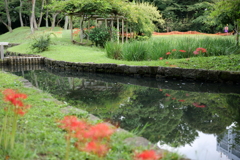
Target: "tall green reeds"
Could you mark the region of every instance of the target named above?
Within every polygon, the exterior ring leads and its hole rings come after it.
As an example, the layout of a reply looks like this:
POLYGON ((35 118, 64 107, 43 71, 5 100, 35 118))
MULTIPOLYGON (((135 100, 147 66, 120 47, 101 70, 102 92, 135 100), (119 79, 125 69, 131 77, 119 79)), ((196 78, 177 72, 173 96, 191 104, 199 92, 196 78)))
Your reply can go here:
POLYGON ((208 51, 197 55, 197 56, 201 56, 205 57, 214 56, 227 55, 239 53, 240 49, 238 46, 235 46, 235 38, 230 36, 226 37, 214 36, 213 37, 207 36, 200 36, 164 36, 154 37, 146 41, 134 41, 130 43, 125 43, 120 47, 116 47, 120 44, 111 44, 112 51, 110 50, 108 45, 107 53, 109 58, 119 59, 120 58, 124 60, 133 61, 152 60, 156 60, 162 57, 162 59, 174 59, 187 58, 196 56, 192 53, 198 48, 204 48, 208 51), (121 53, 121 56, 118 55, 121 53))

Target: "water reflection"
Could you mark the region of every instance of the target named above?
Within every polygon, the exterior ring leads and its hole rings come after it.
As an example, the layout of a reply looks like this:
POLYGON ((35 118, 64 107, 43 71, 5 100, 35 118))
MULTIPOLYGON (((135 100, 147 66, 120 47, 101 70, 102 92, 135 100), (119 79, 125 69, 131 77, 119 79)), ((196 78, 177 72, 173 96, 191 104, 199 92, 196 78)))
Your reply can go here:
MULTIPOLYGON (((130 131, 136 129, 144 137, 148 139, 152 142, 177 148, 181 151, 181 149, 195 144, 197 140, 210 134, 211 138, 208 142, 212 140, 217 143, 216 139, 218 138, 218 145, 215 145, 215 148, 209 148, 208 152, 215 153, 215 157, 221 158, 219 151, 231 159, 230 153, 240 160, 239 149, 239 138, 240 110, 239 106, 240 102, 240 85, 209 84, 185 81, 171 81, 169 80, 157 81, 150 79, 140 79, 118 76, 113 76, 100 74, 78 73, 70 73, 39 70, 29 71, 15 72, 14 74, 21 76, 29 80, 32 84, 41 89, 49 92, 54 95, 57 99, 68 102, 70 104, 86 110, 95 115, 112 122, 112 123, 130 131), (235 150, 226 149, 226 143, 225 139, 230 139, 223 135, 230 131, 225 129, 234 124, 236 124, 230 129, 234 132, 235 138, 231 145, 235 150), (141 129, 146 127, 143 131, 141 129)), ((203 159, 199 156, 195 155, 191 158, 191 154, 195 153, 195 149, 192 146, 191 150, 186 153, 189 158, 196 159, 203 159)), ((210 156, 205 155, 204 159, 211 159, 210 156)))

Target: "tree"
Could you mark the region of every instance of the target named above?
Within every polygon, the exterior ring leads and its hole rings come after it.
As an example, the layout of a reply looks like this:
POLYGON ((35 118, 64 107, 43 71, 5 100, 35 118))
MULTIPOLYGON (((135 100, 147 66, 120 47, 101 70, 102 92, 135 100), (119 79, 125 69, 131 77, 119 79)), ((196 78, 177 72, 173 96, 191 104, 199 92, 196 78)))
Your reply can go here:
POLYGON ((5 14, 3 10, 0 14, 0 22, 1 22, 6 26, 10 33, 11 31, 12 33, 12 24, 9 8, 9 1, 7 0, 3 0, 5 1, 0 3, 2 7, 3 6, 4 6, 5 12, 5 14), (6 19, 5 17, 6 15, 6 19))
POLYGON ((210 18, 212 18, 216 23, 219 22, 227 24, 231 24, 234 23, 235 29, 237 32, 237 41, 236 45, 239 45, 239 35, 238 33, 240 29, 239 27, 240 23, 240 0, 215 0, 215 1, 212 12, 211 11, 210 18))

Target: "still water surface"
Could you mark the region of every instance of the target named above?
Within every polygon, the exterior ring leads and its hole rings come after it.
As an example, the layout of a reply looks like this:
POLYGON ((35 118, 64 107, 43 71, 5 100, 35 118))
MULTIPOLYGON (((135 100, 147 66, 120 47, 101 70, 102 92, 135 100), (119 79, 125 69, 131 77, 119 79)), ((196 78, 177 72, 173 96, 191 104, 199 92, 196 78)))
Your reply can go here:
POLYGON ((88 111, 93 114, 125 129, 137 133, 141 133, 141 135, 162 148, 168 149, 185 155, 189 158, 195 160, 240 160, 240 134, 239 130, 240 122, 240 85, 215 84, 189 81, 165 80, 158 81, 144 78, 140 79, 113 75, 82 73, 58 72, 46 69, 47 70, 41 70, 14 72, 12 73, 27 79, 34 85, 42 90, 50 92, 56 98, 67 103, 88 111))

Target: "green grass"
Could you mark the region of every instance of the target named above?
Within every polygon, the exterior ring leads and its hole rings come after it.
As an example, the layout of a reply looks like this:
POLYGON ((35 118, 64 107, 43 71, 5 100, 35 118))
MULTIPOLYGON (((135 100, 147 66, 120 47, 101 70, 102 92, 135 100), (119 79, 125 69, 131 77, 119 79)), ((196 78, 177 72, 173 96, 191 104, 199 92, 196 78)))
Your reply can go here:
MULTIPOLYGON (((107 57, 107 54, 104 49, 94 47, 84 46, 77 45, 70 42, 70 31, 61 31, 58 27, 55 32, 45 28, 42 28, 35 32, 35 35, 29 35, 29 28, 23 27, 25 28, 19 28, 14 30, 13 33, 7 33, 0 36, 0 41, 17 42, 23 44, 8 49, 9 51, 28 54, 32 54, 30 47, 32 39, 38 35, 51 32, 55 34, 51 40, 52 42, 48 50, 39 54, 41 56, 53 59, 74 62, 81 62, 85 63, 89 62, 100 63, 110 63, 131 65, 142 66, 158 66, 169 67, 191 68, 202 69, 219 70, 236 71, 240 71, 240 55, 238 52, 234 54, 229 54, 224 56, 220 56, 219 57, 217 53, 210 57, 194 57, 189 59, 191 60, 186 60, 186 58, 174 59, 153 60, 141 61, 128 61, 112 59, 107 57)), ((171 36, 154 36, 153 39, 161 41, 163 39, 171 38, 171 36)), ((179 44, 177 48, 173 45, 171 49, 185 49, 183 44, 179 44)), ((160 50, 159 52, 164 53, 169 50, 169 49, 163 47, 163 51, 160 50)), ((178 43, 182 42, 182 36, 175 36, 175 39, 179 38, 180 39, 178 43)), ((227 39, 230 37, 220 37, 219 35, 219 39, 227 39)), ((207 37, 209 40, 208 36, 199 36, 202 38, 207 37)), ((156 58, 159 56, 154 52, 156 58)), ((79 37, 74 37, 76 41, 79 37)), ((189 37, 194 37, 193 35, 189 37)), ((229 38, 232 39, 232 37, 229 38)))

